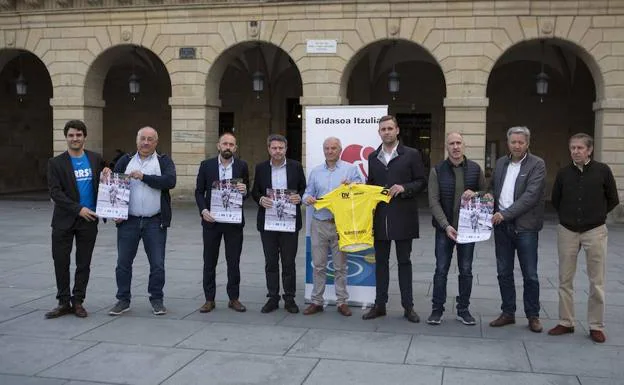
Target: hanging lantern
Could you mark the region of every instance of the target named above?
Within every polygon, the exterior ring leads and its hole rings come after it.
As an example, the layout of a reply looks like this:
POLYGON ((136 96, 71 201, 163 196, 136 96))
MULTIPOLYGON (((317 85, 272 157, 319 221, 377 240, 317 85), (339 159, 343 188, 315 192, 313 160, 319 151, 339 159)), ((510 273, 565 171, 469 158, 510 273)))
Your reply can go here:
POLYGON ((537 95, 541 96, 540 97, 540 102, 543 102, 543 97, 548 94, 549 78, 549 76, 542 70, 536 77, 536 89, 537 95))
POLYGON ((21 72, 15 82, 16 88, 16 93, 20 102, 24 99, 22 98, 27 95, 27 90, 28 86, 27 82, 22 73, 21 72))
POLYGON ((134 101, 139 94, 140 94, 140 80, 138 76, 136 74, 132 73, 128 81, 129 91, 129 92, 132 97, 134 101))
POLYGON ((393 100, 396 100, 397 93, 399 92, 400 86, 400 75, 394 69, 389 73, 388 78, 388 89, 392 96, 393 100))
POLYGON ((264 89, 264 75, 261 71, 256 71, 252 76, 252 81, 253 91, 257 93, 257 98, 259 99, 261 91, 262 93, 264 89))

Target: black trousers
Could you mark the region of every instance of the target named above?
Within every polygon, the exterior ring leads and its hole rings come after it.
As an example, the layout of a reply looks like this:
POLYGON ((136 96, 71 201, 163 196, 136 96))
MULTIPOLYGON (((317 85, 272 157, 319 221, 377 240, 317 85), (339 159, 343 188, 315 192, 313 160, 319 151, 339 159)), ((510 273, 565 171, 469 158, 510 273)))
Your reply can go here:
POLYGON ((225 247, 225 255, 227 266, 227 274, 228 280, 226 288, 228 296, 230 300, 235 300, 239 298, 240 275, 240 256, 242 251, 243 237, 243 227, 237 224, 217 223, 214 227, 210 228, 203 226, 203 259, 204 263, 203 272, 203 287, 206 301, 214 301, 216 288, 215 281, 220 246, 222 237, 224 239, 225 247))
MULTIPOLYGON (((394 240, 395 244, 398 264, 398 272, 399 284, 401 295, 401 303, 404 308, 409 308, 413 307, 412 279, 412 266, 410 257, 412 249, 412 238, 405 240, 394 240)), ((389 272, 389 259, 391 244, 391 240, 375 240, 374 244, 376 265, 376 298, 375 303, 378 305, 385 305, 388 300, 389 272)))
POLYGON ((90 265, 98 231, 98 221, 90 222, 78 217, 70 229, 52 228, 52 255, 54 263, 57 291, 56 297, 60 304, 77 303, 81 303, 84 301, 90 273, 90 265), (75 259, 76 265, 72 295, 70 297, 70 275, 71 253, 75 237, 76 248, 75 259))
POLYGON ((268 292, 267 297, 279 300, 280 296, 280 281, 279 262, 281 258, 282 269, 283 300, 294 300, 296 289, 296 277, 295 258, 297 253, 298 243, 298 232, 286 232, 260 231, 265 258, 265 271, 267 287, 268 292))

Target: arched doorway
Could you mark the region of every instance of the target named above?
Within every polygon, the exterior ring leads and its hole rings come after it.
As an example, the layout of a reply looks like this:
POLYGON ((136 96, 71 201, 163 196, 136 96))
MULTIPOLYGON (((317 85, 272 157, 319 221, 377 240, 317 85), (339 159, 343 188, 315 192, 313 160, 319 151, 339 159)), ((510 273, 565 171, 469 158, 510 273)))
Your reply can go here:
MULTIPOLYGON (((302 151, 302 132, 301 107, 298 101, 302 94, 302 84, 300 72, 290 56, 279 47, 269 43, 257 42, 244 42, 229 48, 212 64, 207 82, 207 100, 220 100, 221 105, 219 112, 219 133, 226 131, 234 131, 238 139, 239 155, 251 165, 267 159, 266 138, 270 133, 278 133, 286 136, 288 140, 288 157, 301 161, 302 151), (262 78, 262 88, 258 85, 262 78), (254 80, 257 86, 254 91, 254 80)), ((216 150, 208 135, 207 157, 216 150)))
POLYGON ((349 63, 344 74, 348 78, 347 97, 350 105, 389 105, 389 113, 396 116, 400 127, 400 138, 403 143, 420 150, 426 167, 444 158, 444 126, 445 118, 443 101, 447 91, 443 72, 434 57, 422 47, 410 41, 402 40, 383 40, 370 44, 359 51, 349 63), (391 92, 391 77, 399 82, 398 92, 391 92))
POLYGON ((31 52, 17 49, 1 49, 0 54, 0 122, 0 194, 42 190, 47 189, 46 172, 48 159, 53 155, 52 110, 50 103, 53 92, 52 83, 47 69, 41 60, 31 52), (23 95, 18 94, 18 83, 27 87, 23 95))
POLYGON ((87 121, 88 128, 101 127, 102 137, 102 152, 105 159, 110 160, 116 156, 117 150, 129 153, 136 151, 136 134, 139 128, 146 126, 154 127, 159 132, 159 145, 156 152, 171 154, 171 108, 168 101, 171 96, 171 82, 167 69, 158 56, 148 49, 137 45, 118 45, 107 50, 97 57, 88 72, 85 89, 85 104, 101 110, 89 115, 93 117, 91 122, 87 121), (138 93, 130 93, 130 79, 133 75, 139 86, 138 93))
POLYGON ((489 106, 487 113, 486 154, 486 170, 491 169, 496 157, 507 153, 506 134, 507 129, 513 126, 527 126, 531 131, 531 151, 545 160, 547 168, 547 196, 548 198, 558 169, 570 161, 568 149, 568 138, 575 133, 584 132, 593 136, 595 131, 595 118, 592 104, 596 99, 596 86, 589 68, 582 58, 578 55, 579 48, 570 43, 554 39, 527 41, 511 47, 496 63, 489 77, 487 91, 489 106), (541 96, 537 91, 537 75, 542 71, 548 75, 548 92, 541 96))

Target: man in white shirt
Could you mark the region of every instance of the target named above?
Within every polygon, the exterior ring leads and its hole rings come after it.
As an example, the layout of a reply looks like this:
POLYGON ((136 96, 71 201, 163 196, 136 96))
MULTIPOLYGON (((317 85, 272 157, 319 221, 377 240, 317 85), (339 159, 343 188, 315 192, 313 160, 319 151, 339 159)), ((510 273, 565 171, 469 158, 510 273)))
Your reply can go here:
POLYGON ((130 310, 132 269, 132 265, 137 253, 139 243, 142 238, 150 266, 148 290, 154 315, 164 315, 167 311, 163 303, 163 289, 165 282, 165 251, 167 231, 171 221, 171 202, 169 190, 174 188, 176 183, 176 172, 174 162, 167 155, 160 155, 155 151, 158 144, 158 133, 151 127, 144 127, 137 132, 137 153, 132 156, 126 155, 117 162, 114 172, 130 175, 130 194, 128 220, 116 220, 118 230, 117 235, 118 257, 116 270, 117 292, 118 303, 109 310, 109 315, 116 316, 130 310))
POLYGON ((498 279, 502 302, 501 308, 502 312, 498 318, 490 323, 493 328, 515 323, 516 295, 514 280, 514 255, 517 253, 523 276, 524 284, 523 292, 524 308, 530 331, 541 332, 543 329, 539 319, 540 304, 539 299, 539 284, 537 270, 538 250, 538 235, 543 226, 546 167, 542 159, 528 152, 530 141, 530 130, 525 127, 512 127, 507 132, 508 146, 510 154, 497 160, 490 188, 494 195, 495 203, 495 213, 492 218, 494 229, 498 279))

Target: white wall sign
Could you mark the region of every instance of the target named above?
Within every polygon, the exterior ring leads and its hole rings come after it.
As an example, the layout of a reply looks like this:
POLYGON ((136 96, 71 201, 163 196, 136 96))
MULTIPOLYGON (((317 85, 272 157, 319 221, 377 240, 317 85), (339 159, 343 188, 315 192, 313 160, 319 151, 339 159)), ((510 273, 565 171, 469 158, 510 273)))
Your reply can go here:
POLYGON ((306 49, 306 53, 317 54, 335 54, 337 51, 337 40, 307 40, 306 49))

